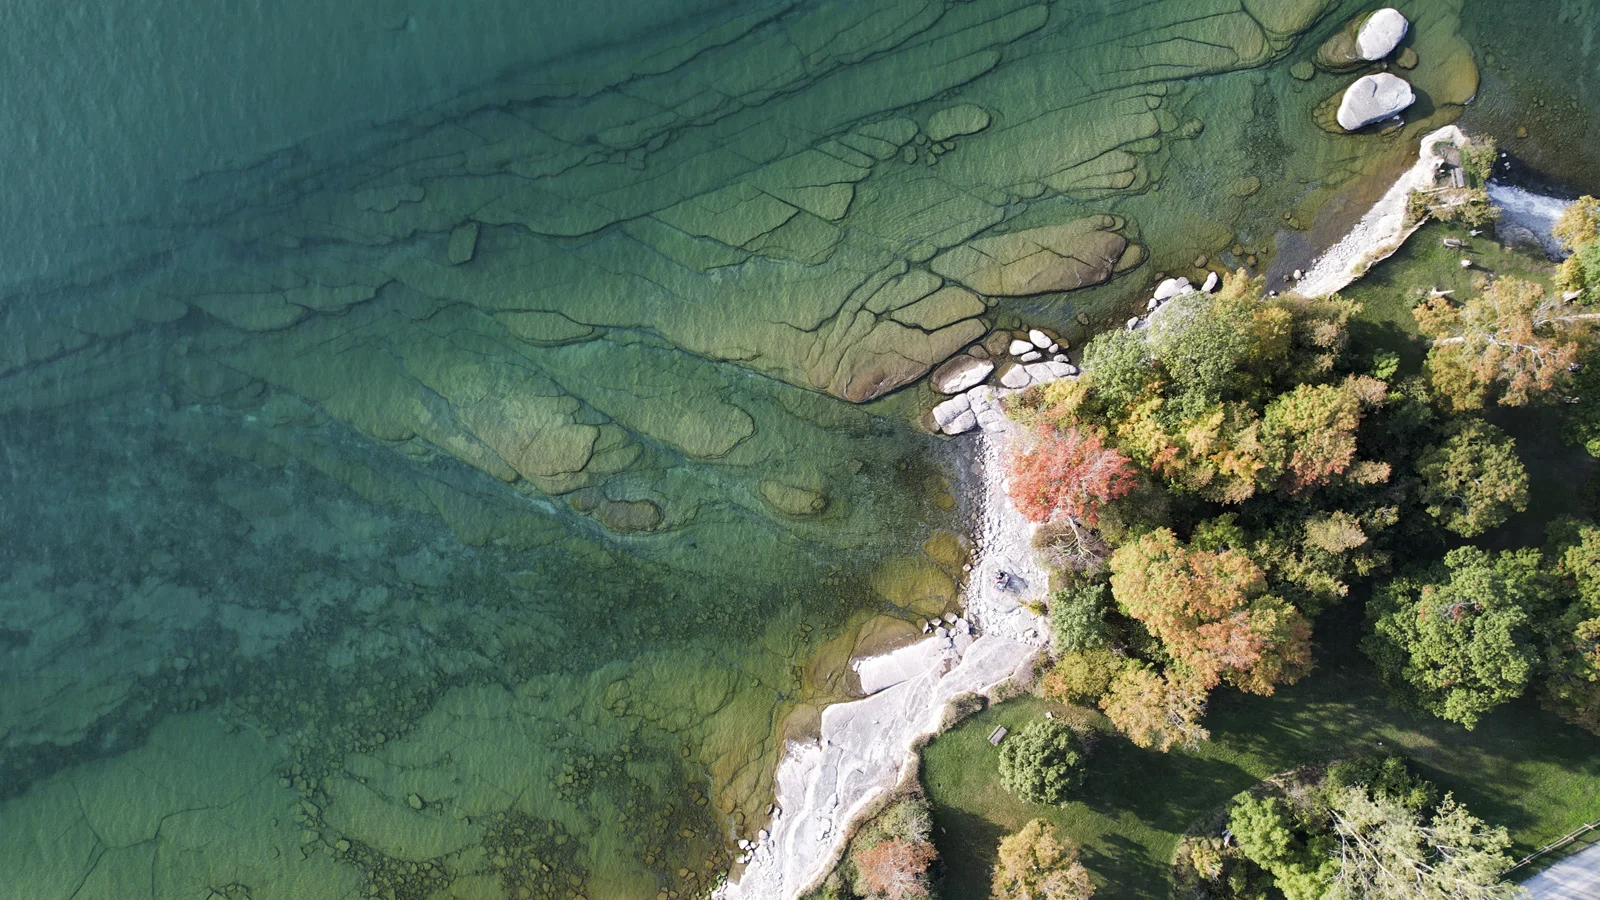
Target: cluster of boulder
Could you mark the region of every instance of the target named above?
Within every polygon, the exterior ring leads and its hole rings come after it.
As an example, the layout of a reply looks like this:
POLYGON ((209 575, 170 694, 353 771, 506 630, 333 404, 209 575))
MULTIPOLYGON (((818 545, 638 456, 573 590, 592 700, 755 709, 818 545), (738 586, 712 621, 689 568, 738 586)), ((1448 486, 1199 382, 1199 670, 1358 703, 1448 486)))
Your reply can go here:
MULTIPOLYGON (((1334 73, 1348 72, 1396 57, 1396 64, 1403 68, 1415 66, 1416 53, 1399 47, 1409 31, 1409 23, 1405 16, 1394 8, 1384 8, 1355 18, 1319 48, 1314 59, 1317 68, 1334 73)), ((1354 131, 1395 116, 1412 105, 1417 97, 1407 80, 1387 71, 1362 76, 1344 90, 1335 119, 1339 126, 1348 131, 1354 131)))
MULTIPOLYGON (((1148 322, 1148 317, 1173 299, 1197 293, 1197 290, 1187 277, 1175 277, 1162 280, 1146 304, 1146 316, 1132 316, 1125 325, 1129 331, 1137 330, 1148 322)), ((1220 284, 1220 276, 1214 271, 1209 273, 1199 290, 1208 293, 1214 292, 1220 284)))
POLYGON ((998 403, 1001 397, 1032 386, 1076 376, 1079 369, 1068 360, 1065 344, 1041 329, 1031 329, 1025 333, 996 332, 984 344, 975 346, 946 362, 933 372, 930 382, 936 392, 954 396, 934 407, 931 416, 933 426, 947 435, 961 434, 981 427, 992 432, 1004 428, 1005 417, 998 403), (998 372, 997 386, 986 384, 998 372))

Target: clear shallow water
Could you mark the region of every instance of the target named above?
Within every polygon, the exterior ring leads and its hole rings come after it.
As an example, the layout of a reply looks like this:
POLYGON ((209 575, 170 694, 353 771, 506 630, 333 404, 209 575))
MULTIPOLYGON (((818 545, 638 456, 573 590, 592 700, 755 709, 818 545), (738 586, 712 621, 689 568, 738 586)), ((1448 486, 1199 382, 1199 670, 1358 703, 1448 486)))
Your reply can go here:
POLYGON ((849 690, 839 671, 869 617, 866 641, 892 640, 953 597, 960 558, 930 536, 958 524, 948 484, 955 464, 912 424, 931 399, 915 378, 999 322, 1053 322, 1079 342, 1164 272, 1279 260, 1358 211, 1370 176, 1406 162, 1409 137, 1455 117, 1476 80, 1456 1, 1415 4, 1416 82, 1427 98, 1404 133, 1348 138, 1314 124, 1343 79, 1292 73, 1357 4, 1187 2, 706 4, 565 16, 554 7, 483 7, 452 15, 397 2, 342 11, 185 10, 132 21, 14 16, 7 178, 19 210, 0 310, 0 786, 0 875, 19 896, 437 897, 694 895, 726 864, 730 839, 759 827, 780 742, 849 690), (974 238, 1105 215, 1146 261, 1101 287, 1024 299, 975 297, 940 278, 940 255, 974 238))

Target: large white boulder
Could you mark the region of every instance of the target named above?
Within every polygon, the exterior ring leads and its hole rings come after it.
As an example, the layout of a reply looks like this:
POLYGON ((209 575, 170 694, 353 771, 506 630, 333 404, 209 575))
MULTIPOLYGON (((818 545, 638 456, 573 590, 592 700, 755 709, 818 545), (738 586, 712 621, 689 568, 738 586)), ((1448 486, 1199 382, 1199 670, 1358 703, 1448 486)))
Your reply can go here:
POLYGON ((1011 356, 1018 356, 1036 349, 1031 341, 1015 339, 1010 342, 1008 349, 1011 356))
POLYGON ((1154 293, 1153 299, 1157 301, 1163 301, 1179 295, 1187 283, 1187 279, 1169 278, 1160 283, 1154 293))
POLYGON ((1357 45, 1362 58, 1369 61, 1376 61, 1382 59, 1392 53, 1407 33, 1409 24, 1404 15, 1394 8, 1385 8, 1377 11, 1367 18, 1361 27, 1357 36, 1357 45))
POLYGON ((1029 339, 1035 348, 1042 350, 1048 349, 1053 342, 1049 336, 1042 331, 1037 329, 1031 329, 1029 332, 1029 339))
POLYGON ((968 395, 962 394, 936 405, 931 412, 935 424, 943 430, 964 413, 970 410, 970 401, 968 395))
POLYGON ((957 394, 967 390, 983 382, 995 368, 995 363, 990 360, 982 360, 963 354, 949 360, 940 366, 932 373, 930 382, 934 391, 944 394, 957 394))
POLYGON ((1402 79, 1390 73, 1378 73, 1360 78, 1345 91, 1337 115, 1339 125, 1349 131, 1354 131, 1373 123, 1391 117, 1415 103, 1415 95, 1410 85, 1402 79))

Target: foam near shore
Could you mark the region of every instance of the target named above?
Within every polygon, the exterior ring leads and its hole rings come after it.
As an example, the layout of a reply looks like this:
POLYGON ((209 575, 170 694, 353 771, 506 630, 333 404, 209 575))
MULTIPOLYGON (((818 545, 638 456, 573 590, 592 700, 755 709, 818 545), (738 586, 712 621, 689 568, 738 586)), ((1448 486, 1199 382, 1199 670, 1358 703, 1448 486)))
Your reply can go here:
POLYGON ((949 701, 964 693, 984 694, 1026 670, 1032 657, 1049 641, 1045 620, 1022 605, 1045 598, 1049 577, 1036 560, 1032 544, 1033 527, 1012 505, 1005 489, 1003 459, 1012 435, 1004 430, 978 434, 973 449, 977 519, 972 571, 964 592, 965 619, 974 626, 973 634, 943 633, 857 665, 876 692, 865 698, 829 706, 822 713, 819 739, 790 744, 776 774, 776 808, 768 829, 747 854, 745 871, 715 894, 719 900, 792 900, 826 876, 843 852, 855 822, 914 768, 918 745, 940 730, 949 701), (1018 588, 1004 592, 994 585, 997 570, 1012 575, 1018 588))

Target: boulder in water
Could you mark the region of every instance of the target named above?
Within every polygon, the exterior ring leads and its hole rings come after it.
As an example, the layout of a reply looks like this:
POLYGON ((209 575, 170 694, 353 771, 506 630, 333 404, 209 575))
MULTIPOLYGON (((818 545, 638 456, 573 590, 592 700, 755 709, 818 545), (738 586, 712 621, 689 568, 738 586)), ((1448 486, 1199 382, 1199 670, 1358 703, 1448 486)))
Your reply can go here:
POLYGON ((941 365, 931 375, 931 385, 934 391, 943 394, 958 394, 981 383, 995 368, 994 362, 986 359, 979 359, 966 355, 958 355, 941 365))
POLYGON ((1394 8, 1385 8, 1372 13, 1361 25, 1357 35, 1358 50, 1362 58, 1369 61, 1381 60, 1395 50, 1408 31, 1409 24, 1404 15, 1394 8))
POLYGON ((1338 124, 1348 131, 1355 131, 1373 123, 1389 118, 1411 106, 1415 101, 1415 95, 1408 82, 1388 72, 1361 77, 1346 90, 1341 101, 1337 115, 1338 124))

